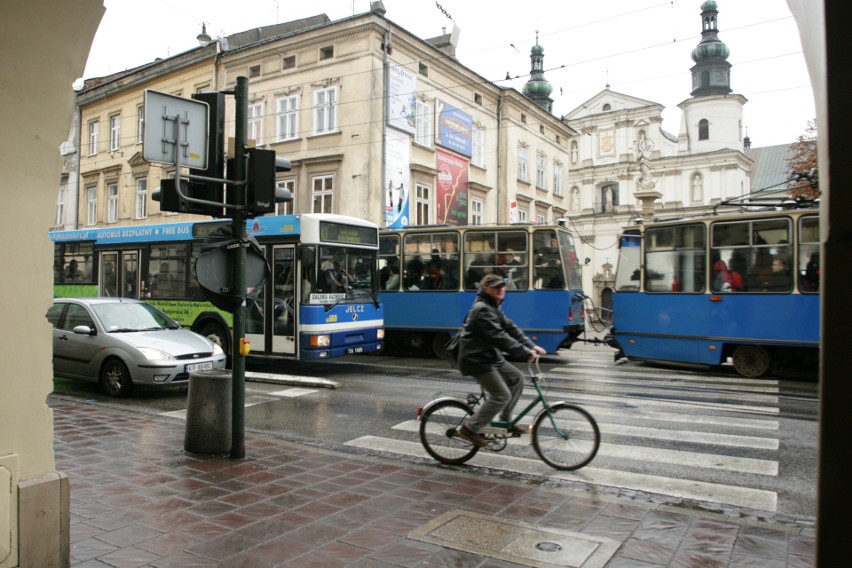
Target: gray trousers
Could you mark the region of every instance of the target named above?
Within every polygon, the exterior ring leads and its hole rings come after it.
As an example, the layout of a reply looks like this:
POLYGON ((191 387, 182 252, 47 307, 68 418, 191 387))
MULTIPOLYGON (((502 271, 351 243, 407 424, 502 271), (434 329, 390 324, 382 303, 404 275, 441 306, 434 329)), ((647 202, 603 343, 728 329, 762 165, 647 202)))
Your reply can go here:
POLYGON ((510 420, 512 411, 523 393, 524 384, 523 379, 523 374, 509 362, 505 362, 500 367, 483 374, 473 375, 474 378, 488 394, 486 402, 481 405, 474 414, 465 421, 467 428, 474 432, 478 431, 489 424, 499 412, 501 420, 510 420))

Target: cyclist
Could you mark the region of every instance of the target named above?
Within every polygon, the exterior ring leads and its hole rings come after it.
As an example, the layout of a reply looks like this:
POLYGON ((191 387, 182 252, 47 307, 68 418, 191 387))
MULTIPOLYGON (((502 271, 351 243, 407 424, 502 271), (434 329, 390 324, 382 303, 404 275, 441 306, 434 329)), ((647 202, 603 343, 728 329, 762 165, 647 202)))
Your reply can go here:
MULTIPOLYGON (((505 298, 505 280, 497 274, 487 274, 480 282, 475 302, 467 314, 460 342, 459 369, 462 374, 472 376, 488 394, 486 402, 480 406, 476 412, 466 420, 458 430, 459 435, 479 447, 487 446, 487 440, 477 432, 490 423, 498 413, 503 421, 510 421, 512 412, 523 391, 523 374, 503 357, 504 352, 519 360, 533 360, 547 351, 532 342, 502 311, 501 306, 505 298)), ((525 432, 520 426, 513 425, 508 429, 511 434, 520 435, 525 432)))

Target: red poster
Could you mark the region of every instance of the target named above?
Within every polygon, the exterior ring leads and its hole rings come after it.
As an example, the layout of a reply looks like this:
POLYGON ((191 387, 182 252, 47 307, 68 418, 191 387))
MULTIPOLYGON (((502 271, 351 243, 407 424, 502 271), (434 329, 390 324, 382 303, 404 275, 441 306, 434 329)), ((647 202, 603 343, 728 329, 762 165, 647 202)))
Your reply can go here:
POLYGON ((436 222, 440 224, 461 225, 466 225, 468 218, 468 161, 455 155, 436 149, 436 162, 438 173, 438 186, 436 198, 436 222))

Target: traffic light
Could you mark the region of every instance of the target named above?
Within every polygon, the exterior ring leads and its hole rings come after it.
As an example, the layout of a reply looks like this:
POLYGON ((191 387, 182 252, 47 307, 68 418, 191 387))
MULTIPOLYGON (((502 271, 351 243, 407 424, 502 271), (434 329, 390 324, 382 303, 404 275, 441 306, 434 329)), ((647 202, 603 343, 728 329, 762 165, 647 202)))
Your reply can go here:
MULTIPOLYGON (((193 99, 207 103, 209 107, 208 124, 207 169, 190 168, 189 174, 220 179, 224 178, 224 95, 220 93, 198 93, 192 95, 193 99)), ((222 206, 196 203, 184 199, 178 194, 174 179, 163 179, 160 189, 152 191, 152 199, 161 203, 160 210, 218 217, 227 217, 222 206)), ((198 180, 193 181, 181 180, 180 192, 186 197, 219 203, 224 203, 224 183, 198 180)))
POLYGON ((283 171, 290 171, 291 167, 289 160, 277 158, 274 150, 252 148, 248 150, 247 171, 246 200, 247 213, 260 214, 274 212, 276 203, 292 200, 289 190, 276 187, 276 172, 283 171))

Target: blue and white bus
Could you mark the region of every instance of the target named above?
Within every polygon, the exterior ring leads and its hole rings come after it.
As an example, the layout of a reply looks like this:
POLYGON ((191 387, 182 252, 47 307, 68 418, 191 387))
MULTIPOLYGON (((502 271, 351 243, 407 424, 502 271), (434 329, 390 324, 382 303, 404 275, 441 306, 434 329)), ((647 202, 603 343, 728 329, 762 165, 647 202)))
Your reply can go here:
MULTIPOLYGON (((321 359, 382 350, 384 338, 384 312, 378 298, 376 263, 378 247, 378 226, 362 220, 329 213, 258 217, 248 222, 247 232, 257 240, 272 272, 257 300, 248 306, 245 338, 251 343, 251 355, 306 360, 321 359)), ((207 301, 193 275, 193 265, 205 238, 216 229, 231 222, 221 220, 162 224, 105 227, 49 233, 55 246, 54 265, 55 295, 60 296, 119 296, 145 299, 183 325, 216 341, 229 353, 232 343, 232 314, 219 310, 207 301)))
POLYGON ((385 322, 388 345, 415 349, 423 353, 442 354, 444 343, 459 329, 468 310, 473 303, 481 277, 490 273, 501 275, 508 283, 504 309, 505 313, 538 344, 551 353, 570 346, 585 330, 584 299, 580 267, 571 234, 560 225, 505 225, 501 226, 421 226, 395 230, 383 229, 380 234, 379 271, 381 295, 386 314, 385 322))
POLYGON ((630 359, 716 367, 731 361, 736 372, 745 377, 759 377, 773 371, 817 365, 820 342, 819 251, 819 213, 814 208, 801 210, 776 210, 718 215, 657 222, 626 228, 621 237, 613 306, 612 340, 622 355, 630 359))

